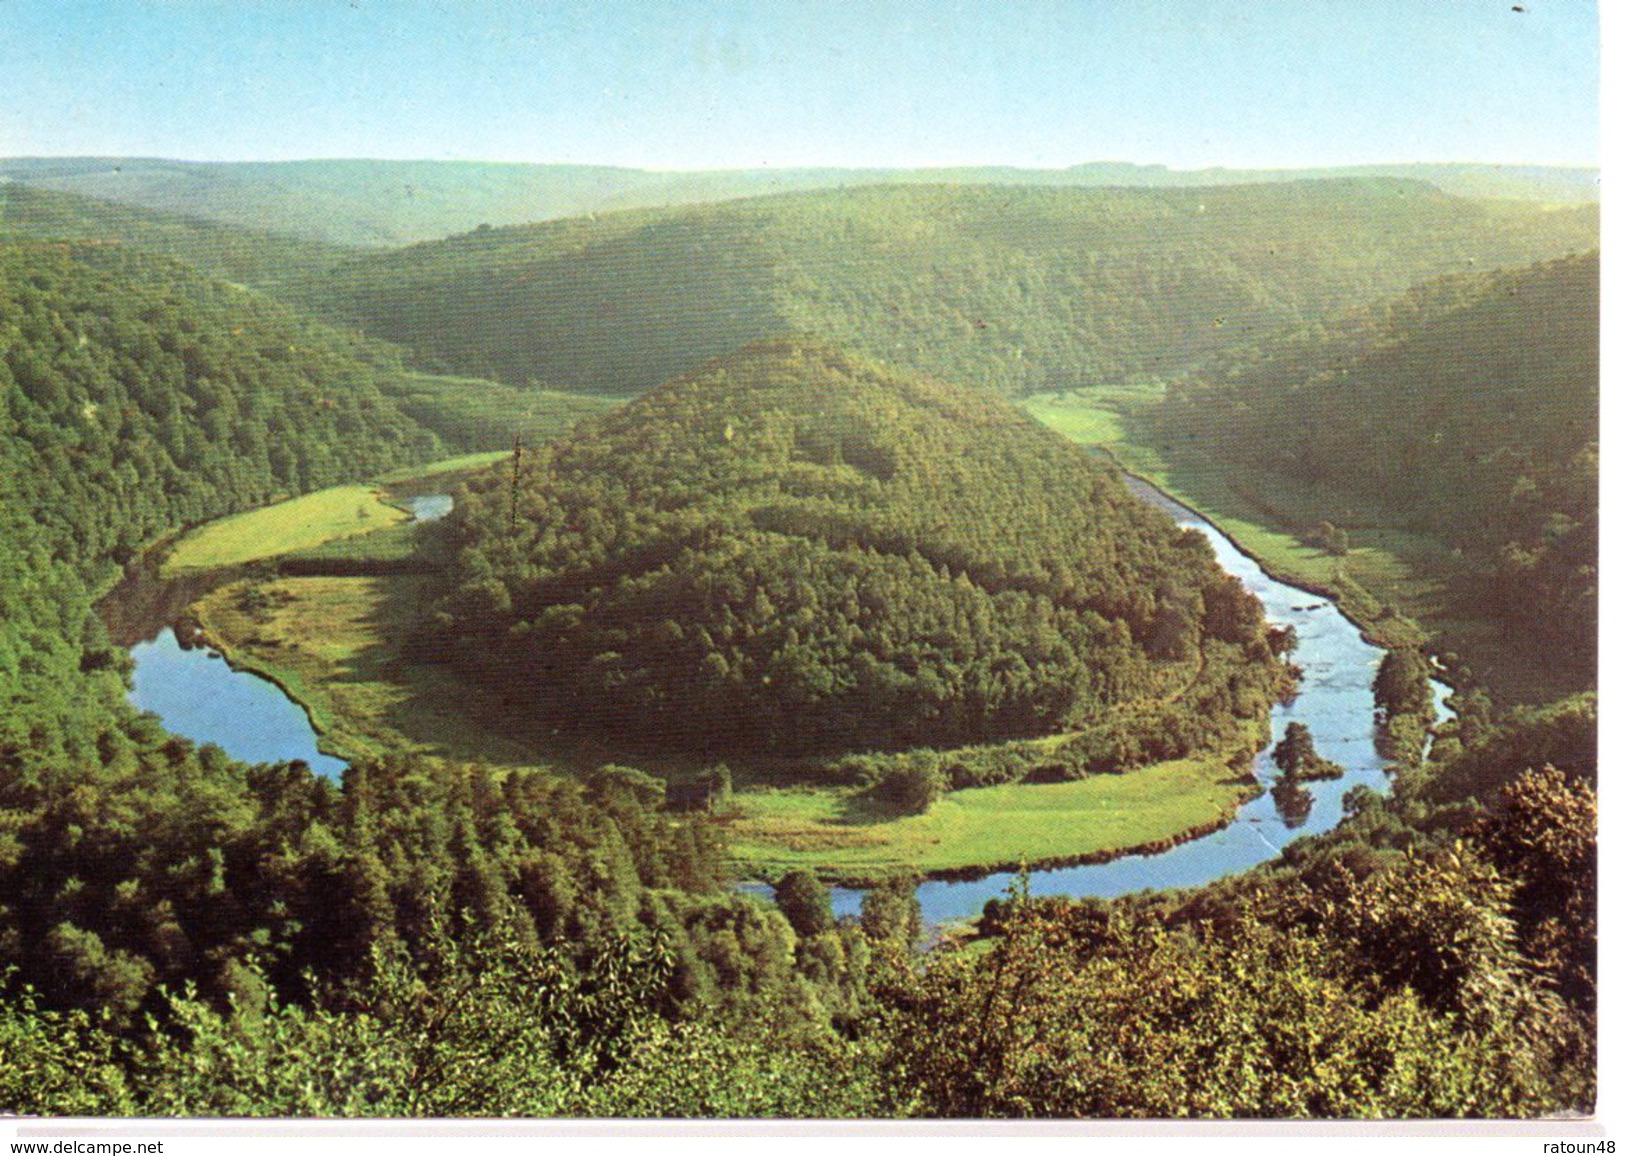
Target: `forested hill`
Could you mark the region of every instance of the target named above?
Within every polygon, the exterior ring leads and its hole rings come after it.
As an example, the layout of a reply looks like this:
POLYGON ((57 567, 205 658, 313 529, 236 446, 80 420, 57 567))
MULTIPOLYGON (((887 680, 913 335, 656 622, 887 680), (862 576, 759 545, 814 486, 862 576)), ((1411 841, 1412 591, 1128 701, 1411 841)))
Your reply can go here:
POLYGON ((524 384, 627 393, 640 391, 752 340, 788 334, 816 335, 895 364, 1007 395, 1178 372, 1218 350, 1325 318, 1352 305, 1401 292, 1418 280, 1468 268, 1523 263, 1596 245, 1596 207, 1559 210, 1452 198, 1423 183, 1383 179, 1189 189, 1050 189, 995 187, 876 187, 601 216, 474 233, 349 262, 313 290, 325 307, 448 367, 524 384))
MULTIPOLYGON (((51 865, 67 862, 70 826, 88 839, 104 824, 120 829, 124 841, 110 859, 126 871, 156 831, 137 822, 146 793, 168 774, 206 776, 181 745, 136 720, 124 704, 123 657, 108 641, 90 606, 92 597, 143 542, 172 527, 432 455, 437 441, 379 395, 373 367, 281 309, 168 263, 116 247, 0 241, 0 809, 7 831, 0 845, 0 970, 20 963, 84 994, 136 966, 90 933, 95 889, 69 884, 51 865), (58 804, 71 794, 96 815, 70 820, 58 804), (139 762, 164 744, 163 772, 139 762)), ((81 862, 72 875, 106 868, 81 862)), ((211 809, 194 798, 195 815, 211 809)))
POLYGON ((102 246, 125 246, 177 260, 211 277, 272 290, 290 279, 312 277, 352 254, 354 250, 248 227, 225 225, 208 220, 129 206, 18 183, 0 183, 0 238, 72 238, 102 246))
POLYGON ((1464 553, 1471 571, 1457 582, 1461 596, 1496 610, 1513 634, 1531 637, 1586 668, 1595 652, 1599 387, 1599 257, 1593 252, 1529 267, 1444 279, 1272 346, 1241 353, 1172 392, 1161 420, 1167 440, 1190 444, 1230 471, 1269 471, 1321 491, 1327 509, 1376 507, 1404 514, 1385 520, 1442 536, 1464 553))
MULTIPOLYGON (((251 295, 205 280, 179 266, 114 247, 0 241, 0 678, 0 765, 51 758, 59 743, 92 743, 94 723, 59 729, 58 713, 87 709, 90 699, 78 685, 79 675, 117 665, 90 618, 88 592, 109 579, 143 542, 177 525, 430 456, 438 445, 434 436, 403 416, 376 388, 380 372, 322 331, 251 295)), ((123 694, 113 681, 104 687, 109 701, 123 694)))
POLYGON ((367 359, 368 348, 253 294, 200 276, 180 265, 119 248, 80 242, 0 242, 0 385, 5 401, 10 509, 22 508, 38 526, 58 532, 74 557, 124 557, 144 538, 178 524, 424 458, 438 446, 434 436, 401 414, 377 387, 394 371, 367 359))
POLYGON ((1188 715, 1155 718, 1171 758, 1237 717, 1256 718, 1281 686, 1258 603, 1217 566, 1205 541, 1134 500, 1104 466, 1000 400, 896 373, 826 347, 786 341, 752 347, 660 388, 545 449, 518 477, 496 471, 452 515, 460 555, 433 648, 453 654, 501 700, 533 722, 673 750, 800 754, 957 744, 1040 735, 1102 722, 1127 703, 1182 699, 1188 715))
MULTIPOLYGON (((678 1015, 734 1011, 774 1037, 774 1053, 740 1058, 747 1083, 844 1005, 857 981, 843 961, 866 959, 860 931, 833 928, 803 956, 783 916, 724 887, 718 849, 705 831, 658 814, 636 776, 598 776, 585 784, 400 760, 351 767, 341 790, 299 763, 249 767, 171 734, 126 704, 128 657, 110 642, 91 602, 136 547, 161 531, 307 489, 364 477, 437 454, 435 438, 400 414, 378 387, 390 375, 333 334, 255 296, 121 247, 0 241, 0 1058, 0 1111, 87 1114, 401 1111, 407 1099, 440 1116, 492 1111, 410 1065, 379 1067, 377 1044, 363 1044, 371 1077, 327 1068, 345 1107, 319 1109, 304 1075, 278 1100, 258 1081, 227 1091, 205 1022, 264 1041, 261 1014, 301 1016, 322 999, 354 1012, 353 984, 402 967, 409 996, 386 1007, 479 1008, 476 1025, 445 1043, 485 1040, 489 1060, 455 1059, 485 1096, 495 1067, 526 1056, 528 1101, 502 1100, 500 1111, 566 1111, 570 1096, 601 1087, 613 1061, 678 1015), (167 1041, 187 1056, 131 1103, 107 1037, 98 1058, 73 1054, 88 1030, 116 1033, 121 1062, 138 1072, 167 1041), (533 965, 496 996, 490 981, 514 955, 458 962, 498 935, 533 965), (189 1107, 183 1069, 200 1075, 189 1107)), ((717 1061, 742 1040, 687 1034, 682 1043, 717 1061)), ((660 1108, 634 1100, 620 1114, 655 1115, 660 1108)))

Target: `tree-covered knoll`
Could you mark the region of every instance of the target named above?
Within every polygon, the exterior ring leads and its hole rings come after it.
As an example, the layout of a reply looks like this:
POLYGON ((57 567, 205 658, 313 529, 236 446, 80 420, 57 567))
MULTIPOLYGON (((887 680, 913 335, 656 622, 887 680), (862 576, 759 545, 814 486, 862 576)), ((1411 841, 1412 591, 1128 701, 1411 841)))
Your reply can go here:
MULTIPOLYGON (((551 1023, 545 1049, 560 1062, 590 1053, 589 1075, 612 1066, 593 1034, 631 1045, 613 1011, 635 994, 641 1040, 690 1054, 706 1029, 681 1025, 715 1018, 834 1047, 830 1025, 857 997, 865 948, 855 928, 799 941, 773 909, 723 887, 720 854, 709 831, 661 812, 662 785, 636 772, 606 767, 583 783, 402 760, 355 766, 342 786, 318 778, 300 764, 248 767, 170 734, 125 704, 127 658, 109 641, 91 602, 140 544, 168 529, 288 493, 423 460, 436 439, 401 415, 377 388, 378 367, 265 301, 132 252, 14 243, 0 248, 0 1057, 0 1109, 60 1112, 295 1110, 265 1082, 285 1057, 258 1053, 228 1081, 209 1076, 229 1040, 322 1052, 320 1039, 348 1041, 356 1064, 391 1062, 369 1025, 391 1022, 422 1045, 411 1012, 439 1002, 453 1021, 497 962, 468 969, 434 956, 497 936, 513 948, 503 958, 552 984, 513 1013, 553 998, 576 1019, 551 1023), (119 1073, 155 1053, 180 1065, 132 1103, 119 1073), (75 1046, 94 1039, 108 1059, 87 1069, 75 1046)), ((362 1111, 378 1084, 365 1083, 329 1110, 362 1111)), ((405 1098, 378 1110, 458 1102, 405 1098)))
POLYGON ((539 725, 675 750, 737 749, 763 754, 829 753, 982 743, 1080 730, 1128 747, 1090 752, 1109 766, 1180 757, 1261 718, 1283 680, 1257 602, 1217 567, 1205 542, 1132 498, 1110 471, 1005 403, 950 386, 896 374, 827 347, 782 341, 753 347, 662 387, 533 455, 475 484, 447 523, 457 553, 430 652, 452 655, 516 715, 539 725))
POLYGON ((1423 284, 1398 298, 1216 362, 1172 389, 1159 420, 1159 438, 1177 453, 1200 455, 1212 470, 1259 485, 1273 475, 1317 499, 1335 534, 1317 536, 1329 550, 1368 524, 1400 527, 1442 539, 1460 554, 1446 577, 1454 600, 1500 621, 1507 645, 1521 635, 1578 683, 1588 682, 1595 662, 1599 376, 1598 254, 1593 252, 1519 269, 1470 274, 1423 284))
POLYGON ((1008 394, 1172 375, 1216 351, 1323 319, 1346 307, 1399 293, 1418 280, 1468 268, 1518 264, 1594 246, 1597 211, 1456 199, 1422 183, 1394 180, 1342 180, 1190 189, 1079 189, 929 186, 853 188, 680 208, 642 210, 475 232, 350 262, 311 288, 313 300, 375 333, 409 346, 427 363, 526 385, 624 394, 643 390, 750 341, 800 332, 966 385, 1008 394))

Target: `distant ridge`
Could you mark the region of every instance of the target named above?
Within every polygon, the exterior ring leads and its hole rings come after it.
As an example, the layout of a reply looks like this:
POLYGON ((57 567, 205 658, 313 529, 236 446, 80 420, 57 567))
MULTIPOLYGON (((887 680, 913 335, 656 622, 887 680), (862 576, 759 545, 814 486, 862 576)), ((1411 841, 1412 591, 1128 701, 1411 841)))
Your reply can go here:
POLYGON ((808 168, 664 172, 602 166, 446 161, 319 160, 283 162, 193 162, 153 158, 74 158, 0 159, 0 179, 337 244, 386 247, 439 238, 485 225, 512 225, 612 210, 702 203, 775 193, 878 184, 949 184, 1167 188, 1276 182, 1337 177, 1400 177, 1425 181, 1452 195, 1565 204, 1596 203, 1599 193, 1597 169, 1483 164, 1408 164, 1306 169, 1207 169, 1186 171, 1120 162, 1093 162, 1062 169, 971 167, 914 169, 808 168))
POLYGON ((1452 197, 1421 181, 1375 177, 1180 189, 917 185, 871 186, 581 217, 520 227, 494 227, 386 253, 368 253, 325 274, 309 295, 327 313, 412 348, 426 367, 562 389, 629 394, 652 386, 751 341, 784 334, 813 336, 957 383, 1010 395, 1149 377, 1169 378, 1226 348, 1283 333, 1446 273, 1526 263, 1596 246, 1596 206, 1559 208, 1452 197))
POLYGON ((351 249, 185 214, 157 210, 59 191, 27 183, 0 179, 0 238, 72 239, 102 245, 122 245, 179 261, 212 277, 271 290, 287 280, 312 278, 355 252, 351 249))

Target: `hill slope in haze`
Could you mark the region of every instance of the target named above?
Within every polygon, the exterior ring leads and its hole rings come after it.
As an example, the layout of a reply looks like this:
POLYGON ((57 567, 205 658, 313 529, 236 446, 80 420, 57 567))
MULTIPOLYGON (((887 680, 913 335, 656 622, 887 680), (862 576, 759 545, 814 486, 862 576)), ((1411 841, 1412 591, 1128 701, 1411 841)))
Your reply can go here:
POLYGON ((0 158, 0 179, 337 244, 386 247, 436 239, 486 224, 501 226, 624 209, 691 204, 778 193, 879 184, 957 184, 1059 187, 1183 187, 1324 178, 1397 177, 1426 181, 1451 194, 1568 204, 1597 201, 1597 172, 1591 169, 1467 164, 1373 166, 1320 170, 1172 170, 1159 166, 1093 162, 1060 170, 971 167, 944 169, 797 169, 661 172, 601 166, 358 160, 216 163, 143 158, 0 158))
POLYGON ((1459 552, 1463 571, 1451 581, 1458 597, 1499 617, 1510 641, 1520 637, 1577 668, 1580 686, 1594 678, 1597 614, 1599 378, 1599 257, 1596 252, 1527 267, 1444 279, 1275 345, 1241 353, 1172 390, 1160 422, 1166 443, 1190 446, 1222 470, 1283 478, 1319 498, 1331 521, 1343 522, 1342 510, 1380 512, 1381 521, 1443 538, 1459 552))
POLYGON ((353 254, 353 250, 310 240, 161 211, 149 210, 18 183, 0 183, 0 236, 43 238, 68 238, 100 245, 119 245, 151 252, 186 264, 211 277, 271 289, 289 280, 314 276, 353 254))
POLYGON ((1518 264, 1595 245, 1596 209, 1557 210, 1455 199, 1419 182, 1370 180, 1170 190, 1076 190, 982 187, 865 188, 492 229, 347 263, 312 290, 324 307, 455 371, 565 389, 636 393, 749 341, 795 333, 854 347, 872 357, 982 389, 1011 394, 1179 373, 1222 349, 1323 319, 1351 306, 1402 292, 1418 280, 1468 268, 1518 264))
MULTIPOLYGON (((143 254, 188 266, 204 279, 213 278, 274 297, 291 282, 309 283, 356 250, 17 184, 0 183, 0 242, 10 238, 22 245, 53 245, 82 255, 127 253, 136 264, 143 254)), ((511 446, 516 438, 530 445, 550 439, 583 414, 602 412, 616 404, 613 399, 526 389, 487 380, 401 371, 401 351, 320 325, 318 344, 341 344, 361 360, 389 368, 378 384, 407 417, 439 434, 451 448, 482 450, 511 446)))
POLYGON ((797 754, 988 742, 1106 724, 1134 703, 1149 707, 1130 729, 1152 757, 1177 758, 1242 718, 1254 722, 1281 688, 1259 604, 1217 566, 1205 541, 1134 500, 1108 469, 999 400, 887 371, 829 348, 783 341, 750 348, 658 389, 552 445, 518 477, 498 471, 459 504, 448 526, 460 551, 435 644, 450 651, 510 709, 547 726, 665 749, 797 754))

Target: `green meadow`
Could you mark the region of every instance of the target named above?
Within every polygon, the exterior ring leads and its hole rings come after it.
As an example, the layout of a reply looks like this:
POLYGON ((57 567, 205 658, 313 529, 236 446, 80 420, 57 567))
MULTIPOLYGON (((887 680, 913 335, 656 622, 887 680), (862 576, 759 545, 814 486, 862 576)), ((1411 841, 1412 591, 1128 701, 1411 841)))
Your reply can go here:
POLYGON ((271 678, 308 709, 325 747, 348 759, 377 758, 396 752, 504 766, 539 765, 547 761, 537 748, 512 736, 512 731, 485 717, 478 694, 437 665, 407 661, 401 647, 412 621, 426 605, 426 579, 417 575, 382 576, 304 576, 234 583, 212 592, 192 609, 204 632, 234 663, 271 678))
POLYGON ((323 551, 334 557, 371 557, 383 551, 392 558, 402 555, 411 516, 396 503, 405 496, 434 489, 428 482, 442 484, 452 476, 486 468, 512 455, 510 450, 468 453, 425 465, 397 468, 369 482, 336 486, 210 522, 182 536, 164 563, 164 574, 227 568, 274 557, 323 551), (349 548, 334 550, 331 544, 350 540, 349 548), (365 537, 366 543, 351 541, 365 537))
POLYGON ((856 884, 912 872, 937 873, 970 868, 1094 857, 1173 840, 1191 831, 1224 824, 1254 788, 1237 780, 1234 770, 1218 760, 1185 759, 1155 765, 1120 775, 1101 775, 1070 782, 1047 784, 1012 784, 956 791, 943 796, 923 815, 900 815, 859 795, 807 789, 748 789, 735 794, 736 813, 729 823, 730 843, 742 874, 772 879, 793 868, 811 868, 856 884))
POLYGON ((469 453, 438 461, 425 466, 411 466, 402 468, 380 476, 376 481, 381 485, 394 485, 417 481, 421 479, 435 478, 454 473, 467 472, 485 468, 511 456, 511 450, 495 450, 469 453))
POLYGON ((333 487, 209 523, 181 538, 164 565, 165 574, 230 567, 315 547, 332 540, 367 533, 408 520, 410 515, 387 502, 377 485, 359 484, 333 487))

